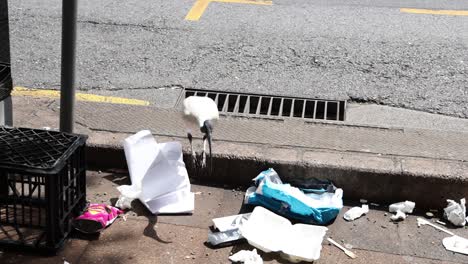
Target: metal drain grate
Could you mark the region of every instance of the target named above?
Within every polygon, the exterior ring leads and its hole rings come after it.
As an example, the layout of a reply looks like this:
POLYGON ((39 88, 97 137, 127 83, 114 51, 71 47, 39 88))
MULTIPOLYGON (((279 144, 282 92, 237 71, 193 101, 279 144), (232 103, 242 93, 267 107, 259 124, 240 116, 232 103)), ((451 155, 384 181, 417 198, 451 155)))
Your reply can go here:
MULTIPOLYGON (((212 98, 216 103, 220 112, 225 113, 244 115, 252 115, 272 117, 285 117, 311 119, 341 121, 345 120, 346 101, 327 100, 302 98, 273 96, 256 94, 251 94, 211 91, 207 90, 185 89, 183 93, 183 99, 192 96, 206 96, 212 98)), ((182 100, 178 100, 180 105, 182 100)))

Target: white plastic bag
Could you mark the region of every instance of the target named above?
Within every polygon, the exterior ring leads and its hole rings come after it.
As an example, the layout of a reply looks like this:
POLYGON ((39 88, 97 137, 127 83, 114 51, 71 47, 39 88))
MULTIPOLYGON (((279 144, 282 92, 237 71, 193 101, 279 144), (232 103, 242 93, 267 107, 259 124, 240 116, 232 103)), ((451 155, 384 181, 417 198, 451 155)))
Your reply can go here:
POLYGON ((117 204, 123 207, 128 207, 131 200, 138 199, 154 214, 161 213, 189 213, 194 211, 194 195, 190 190, 190 184, 187 171, 182 156, 182 147, 179 142, 157 143, 149 130, 143 130, 125 139, 123 144, 132 185, 124 185, 117 188, 120 191, 121 195, 117 204))

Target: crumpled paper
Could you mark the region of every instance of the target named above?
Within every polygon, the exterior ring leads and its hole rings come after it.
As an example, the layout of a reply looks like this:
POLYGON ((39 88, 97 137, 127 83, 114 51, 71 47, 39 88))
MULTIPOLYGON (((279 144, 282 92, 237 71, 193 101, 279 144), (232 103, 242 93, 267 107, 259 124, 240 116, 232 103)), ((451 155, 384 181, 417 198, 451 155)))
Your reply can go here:
POLYGON ((178 142, 157 143, 150 131, 143 130, 125 139, 123 143, 127 163, 132 184, 117 187, 121 194, 117 202, 116 206, 125 209, 131 207, 131 201, 138 198, 153 214, 172 213, 192 213, 194 209, 194 195, 190 190, 190 184, 187 171, 182 156, 182 145, 178 142))
POLYGON ((259 254, 258 254, 256 249, 251 250, 253 251, 243 250, 242 250, 229 257, 229 261, 230 260, 234 262, 242 262, 246 264, 263 264, 263 260, 259 254))
POLYGON ((350 209, 344 214, 343 218, 348 221, 352 221, 368 213, 369 211, 369 207, 367 204, 363 204, 362 207, 354 207, 350 209))
POLYGON ((444 209, 444 218, 451 222, 453 225, 462 227, 465 226, 466 222, 466 211, 465 202, 466 204, 465 198, 464 198, 460 200, 460 204, 456 202, 453 200, 448 199, 447 202, 448 202, 448 206, 444 209))
POLYGON ((397 213, 396 214, 391 216, 391 220, 394 221, 402 220, 406 219, 406 214, 408 213, 412 213, 415 207, 415 203, 411 201, 405 201, 403 202, 395 203, 390 205, 389 208, 389 212, 393 213, 397 213))
POLYGON ((389 218, 393 221, 405 220, 406 218, 406 214, 399 210, 397 210, 395 215, 393 215, 389 218))

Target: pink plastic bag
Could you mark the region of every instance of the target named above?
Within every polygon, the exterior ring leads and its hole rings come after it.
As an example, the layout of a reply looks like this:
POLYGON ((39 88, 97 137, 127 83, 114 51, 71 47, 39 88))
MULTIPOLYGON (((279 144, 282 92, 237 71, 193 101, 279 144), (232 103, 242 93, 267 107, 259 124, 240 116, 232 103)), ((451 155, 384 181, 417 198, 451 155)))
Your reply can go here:
POLYGON ((96 233, 101 231, 108 226, 114 222, 118 216, 123 213, 123 211, 115 207, 104 204, 89 204, 89 205, 85 212, 74 220, 74 227, 79 231, 85 233, 96 233))

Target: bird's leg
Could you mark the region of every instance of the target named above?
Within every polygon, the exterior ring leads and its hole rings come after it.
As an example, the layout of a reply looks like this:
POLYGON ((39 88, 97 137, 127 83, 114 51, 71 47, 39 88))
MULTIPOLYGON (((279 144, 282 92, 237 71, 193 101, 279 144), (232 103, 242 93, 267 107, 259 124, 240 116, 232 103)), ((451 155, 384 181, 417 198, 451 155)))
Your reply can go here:
POLYGON ((203 144, 202 161, 202 166, 203 168, 206 167, 206 155, 207 139, 207 135, 204 135, 203 140, 203 144))
POLYGON ((188 130, 187 135, 190 145, 190 149, 192 157, 192 160, 195 165, 196 157, 195 152, 193 148, 193 137, 190 130, 189 132, 188 130))
POLYGON ((206 120, 201 128, 201 132, 205 133, 204 137, 203 138, 203 165, 206 166, 206 153, 207 143, 208 143, 209 150, 210 166, 209 173, 211 176, 212 172, 212 168, 213 164, 212 159, 212 132, 213 126, 210 120, 206 120))
POLYGON ((212 149, 212 141, 211 132, 210 130, 207 134, 207 139, 209 150, 209 159, 210 157, 209 166, 209 171, 210 177, 213 172, 213 166, 212 149))

